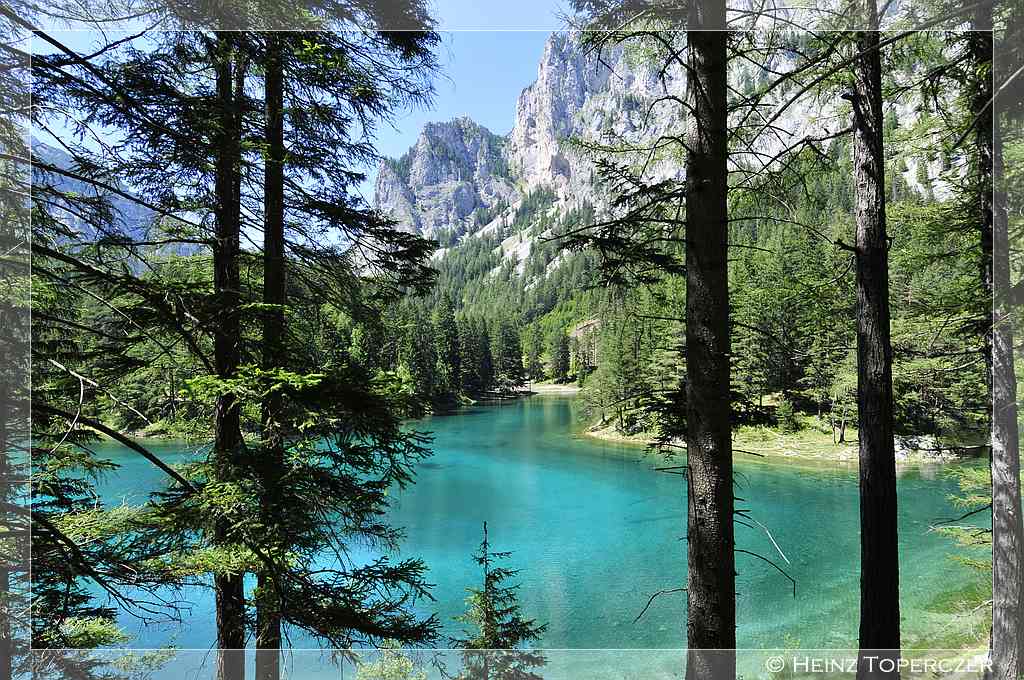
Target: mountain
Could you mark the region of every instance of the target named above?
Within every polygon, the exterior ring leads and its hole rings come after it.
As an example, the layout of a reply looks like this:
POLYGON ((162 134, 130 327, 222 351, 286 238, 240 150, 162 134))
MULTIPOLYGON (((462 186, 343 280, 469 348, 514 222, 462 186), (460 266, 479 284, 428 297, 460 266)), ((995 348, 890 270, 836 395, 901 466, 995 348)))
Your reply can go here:
POLYGON ((446 231, 461 234, 472 217, 496 205, 514 201, 518 196, 508 169, 506 153, 506 140, 467 118, 461 118, 448 122, 430 123, 425 126, 414 146, 399 159, 388 159, 380 166, 375 189, 375 204, 398 220, 406 230, 443 241, 446 231))
MULTIPOLYGON (((668 89, 682 88, 683 77, 671 72, 665 86, 653 69, 636 67, 623 49, 608 50, 600 56, 581 47, 577 33, 554 33, 549 37, 539 63, 537 80, 523 91, 517 100, 514 126, 509 134, 501 137, 467 118, 425 125, 415 145, 399 159, 387 159, 379 166, 374 204, 399 222, 403 229, 439 240, 443 246, 455 245, 462 236, 478 233, 493 233, 513 222, 525 196, 541 191, 551 191, 562 208, 578 207, 593 194, 594 167, 578 144, 578 140, 632 142, 658 134, 673 122, 670 107, 656 107, 646 123, 644 119, 652 102, 668 89)), ((650 169, 664 175, 680 171, 660 163, 650 169)))
MULTIPOLYGON (((479 237, 497 241, 492 250, 498 261, 491 272, 508 263, 519 273, 529 269, 529 255, 551 232, 552 225, 575 209, 588 208, 603 211, 609 192, 597 186, 592 147, 600 143, 619 149, 650 147, 658 137, 685 129, 679 102, 685 98, 686 72, 678 65, 661 74, 634 48, 605 48, 601 52, 581 43, 580 33, 562 32, 549 36, 539 62, 536 80, 519 94, 512 131, 502 137, 467 118, 427 124, 413 147, 399 159, 387 159, 380 166, 375 189, 375 205, 398 221, 403 229, 440 241, 439 260, 465 245, 467 239, 479 237)), ((737 161, 756 164, 800 144, 806 138, 820 137, 842 125, 844 101, 806 98, 788 103, 791 91, 780 87, 760 104, 762 115, 785 103, 789 104, 767 134, 762 134, 737 161)), ((941 177, 943 163, 920 152, 909 129, 928 117, 929 103, 912 93, 887 105, 887 116, 901 126, 908 140, 901 147, 893 183, 924 196, 947 197, 948 189, 941 177)), ((681 158, 652 155, 643 150, 614 154, 623 164, 642 159, 646 180, 683 177, 681 158)), ((771 74, 739 60, 730 70, 733 92, 754 92, 766 85, 771 74)), ((780 50, 769 66, 771 72, 786 72, 797 53, 780 50)), ((545 263, 540 278, 568 258, 545 263)))
POLYGON ((672 69, 663 84, 654 68, 639 66, 623 48, 608 49, 600 54, 580 44, 578 33, 554 33, 547 41, 539 64, 537 80, 523 91, 517 100, 515 124, 509 135, 509 158, 513 173, 529 187, 550 186, 564 199, 593 189, 593 167, 572 142, 578 141, 630 143, 654 138, 674 122, 673 109, 653 104, 657 98, 669 92, 682 93, 685 81, 681 71, 672 69), (651 116, 644 120, 653 105, 651 116))

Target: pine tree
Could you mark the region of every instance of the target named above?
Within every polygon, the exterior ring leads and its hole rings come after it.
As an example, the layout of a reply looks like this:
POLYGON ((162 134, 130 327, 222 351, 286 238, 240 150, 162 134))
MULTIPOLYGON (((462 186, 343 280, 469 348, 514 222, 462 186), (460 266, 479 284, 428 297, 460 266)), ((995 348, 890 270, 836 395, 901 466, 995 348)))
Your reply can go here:
POLYGON ((570 344, 568 335, 561 329, 556 329, 554 333, 549 337, 549 351, 550 361, 549 372, 553 380, 557 383, 564 383, 569 381, 570 367, 570 344))
MULTIPOLYGON (((240 275, 242 126, 244 90, 247 65, 245 59, 240 57, 229 33, 221 31, 207 48, 215 74, 215 114, 218 118, 214 137, 215 193, 214 215, 216 224, 213 254, 215 304, 218 308, 214 330, 214 367, 216 378, 225 381, 235 378, 241 363, 241 282, 240 275)), ((225 570, 214 575, 218 651, 217 672, 219 680, 242 680, 245 674, 243 650, 246 646, 244 572, 225 570)), ((219 479, 237 480, 244 446, 240 420, 241 405, 234 391, 224 389, 216 397, 213 446, 211 468, 219 479)), ((214 523, 212 542, 216 547, 227 547, 233 542, 231 520, 221 516, 214 523)))
POLYGON ((506 584, 508 580, 516 576, 517 570, 494 566, 494 561, 509 558, 510 552, 492 552, 489 542, 487 523, 483 523, 483 539, 473 559, 482 569, 482 585, 478 588, 470 588, 467 603, 470 609, 457 620, 471 627, 465 631, 466 638, 452 640, 453 645, 463 649, 463 671, 457 676, 462 680, 540 680, 541 676, 533 671, 547 663, 543 654, 523 647, 540 640, 547 627, 523 616, 517 594, 519 586, 506 584))
POLYGON ((403 323, 402 341, 399 353, 399 363, 410 376, 414 393, 421 398, 427 407, 434 402, 440 392, 439 375, 439 363, 433 327, 423 309, 407 309, 408 315, 403 323))
POLYGON ((993 679, 1020 678, 1024 671, 1024 523, 1021 511, 1021 467, 1014 343, 1013 310, 1007 301, 1011 283, 1011 240, 1005 192, 1001 186, 993 193, 993 179, 1002 182, 1006 172, 1003 144, 1004 129, 993 127, 991 111, 1012 110, 1019 125, 1020 105, 1007 105, 1010 97, 992 103, 994 71, 992 7, 982 4, 975 8, 967 40, 973 77, 969 79, 971 123, 974 127, 974 159, 972 195, 969 201, 981 235, 980 279, 986 302, 992 300, 992 307, 983 310, 984 355, 987 371, 986 388, 991 397, 992 587, 992 627, 990 639, 993 679), (993 194, 999 202, 993 206, 993 194))
POLYGON ((350 333, 348 354, 352 360, 360 365, 370 374, 374 374, 388 363, 385 356, 385 335, 378 322, 367 320, 355 324, 350 333))
MULTIPOLYGON (((401 231, 348 193, 361 177, 348 165, 374 157, 372 146, 350 137, 353 118, 368 127, 404 104, 424 101, 436 35, 422 32, 281 34, 288 114, 283 132, 288 144, 284 185, 289 286, 296 288, 295 340, 283 351, 272 341, 262 366, 258 326, 242 309, 272 309, 280 322, 280 296, 261 307, 259 267, 241 267, 259 260, 239 248, 240 222, 263 212, 263 165, 258 145, 241 146, 240 132, 263 117, 257 100, 264 88, 249 85, 266 62, 263 36, 242 32, 158 34, 142 51, 125 42, 98 53, 93 64, 64 56, 39 60, 39 89, 119 129, 126 141, 95 154, 69 140, 69 147, 104 173, 109 162, 138 190, 135 199, 164 218, 163 241, 199 246, 197 280, 185 282, 154 266, 154 275, 138 276, 78 245, 73 256, 53 251, 96 299, 118 299, 116 316, 129 319, 137 334, 104 334, 112 309, 101 309, 78 327, 97 327, 92 369, 114 382, 134 379, 146 346, 180 345, 196 375, 186 383, 197 413, 216 411, 212 457, 189 466, 177 486, 156 495, 154 509, 133 534, 164 550, 144 565, 167 583, 175 582, 175 561, 212 576, 217 589, 221 678, 242 678, 241 652, 248 634, 243 574, 264 574, 258 596, 262 631, 292 625, 340 647, 355 639, 419 641, 432 637, 434 622, 410 615, 401 603, 426 592, 418 560, 354 564, 340 540, 363 539, 394 547, 400 534, 378 518, 389 502, 387 488, 411 482, 414 463, 426 454, 421 435, 402 429, 396 391, 343 356, 326 365, 303 331, 317 329, 323 304, 343 309, 353 318, 377 315, 381 302, 430 283, 429 242, 401 231), (287 458, 278 443, 267 447, 242 441, 242 428, 288 442, 287 458), (332 552, 339 557, 331 570, 312 570, 312 557, 332 552), (272 419, 241 409, 244 400, 271 404, 272 419), (364 55, 377 74, 367 86, 365 70, 353 54, 364 55)), ((152 255, 121 234, 107 251, 153 263, 152 255)), ((52 407, 38 409, 40 428, 85 421, 52 407)), ((55 332, 67 334, 69 325, 61 319, 55 332)))
POLYGON ((461 363, 461 382, 463 391, 469 395, 477 395, 492 388, 495 376, 491 337, 486 324, 480 317, 463 317, 459 327, 461 363))
MULTIPOLYGON (((264 164, 264 225, 263 308, 262 368, 270 372, 287 368, 286 334, 287 278, 285 244, 285 155, 284 42, 278 34, 268 33, 266 37, 264 69, 265 112, 264 119, 264 141, 267 149, 264 164)), ((261 431, 265 460, 261 505, 265 526, 273 526, 281 508, 281 474, 285 468, 286 445, 282 426, 284 422, 283 401, 280 390, 268 390, 261 402, 261 431)), ((256 605, 256 680, 280 680, 282 630, 281 603, 275 594, 270 575, 263 570, 258 574, 256 605)), ((287 547, 284 541, 267 541, 275 552, 287 547)))
MULTIPOLYGON (((0 118, 0 196, 0 301, 0 380, 0 525, 4 534, 0 537, 0 680, 29 676, 31 610, 29 597, 30 561, 33 534, 29 516, 24 512, 26 483, 31 471, 25 455, 25 442, 30 439, 31 408, 30 381, 32 319, 31 254, 31 203, 27 200, 31 186, 28 140, 30 95, 27 87, 30 59, 16 50, 29 34, 25 26, 0 12, 0 44, 4 49, 0 61, 0 88, 5 104, 0 118)), ((16 0, 6 6, 24 21, 33 14, 33 5, 16 0)), ((42 567, 57 568, 67 575, 68 564, 52 552, 51 560, 42 567)), ((52 594, 37 591, 33 594, 53 604, 52 594)), ((56 578, 52 583, 58 590, 66 585, 56 578)), ((57 440, 48 441, 52 449, 57 440)))
POLYGON ((687 98, 695 122, 689 126, 686 147, 686 293, 685 324, 686 346, 686 426, 688 517, 687 523, 688 567, 687 590, 687 677, 735 678, 735 653, 736 643, 736 614, 733 461, 731 440, 730 357, 728 267, 728 183, 727 42, 725 4, 708 0, 689 4, 687 22, 687 54, 690 76, 687 98))
POLYGON ((503 391, 509 391, 517 389, 525 383, 525 373, 523 363, 523 358, 519 332, 510 319, 504 318, 496 323, 491 337, 494 371, 499 388, 503 391))
POLYGON ((530 381, 536 381, 544 378, 544 368, 541 356, 543 352, 543 345, 540 327, 534 323, 524 327, 522 334, 521 341, 523 348, 523 361, 526 379, 530 381))

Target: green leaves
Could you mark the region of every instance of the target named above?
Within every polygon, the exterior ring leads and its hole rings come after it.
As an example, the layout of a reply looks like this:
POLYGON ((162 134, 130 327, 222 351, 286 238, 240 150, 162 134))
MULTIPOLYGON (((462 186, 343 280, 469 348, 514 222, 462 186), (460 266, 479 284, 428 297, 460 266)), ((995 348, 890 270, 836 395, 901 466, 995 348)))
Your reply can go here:
POLYGON ((109 619, 101 617, 69 617, 62 622, 60 633, 60 638, 53 637, 53 643, 59 643, 63 646, 82 649, 89 649, 108 646, 115 647, 130 641, 131 637, 124 632, 116 623, 109 619))
POLYGON ((211 402, 218 397, 229 395, 246 402, 258 402, 273 393, 286 393, 293 394, 316 389, 324 379, 325 374, 321 373, 302 374, 281 369, 266 370, 256 365, 245 365, 231 378, 220 378, 215 375, 203 375, 186 381, 189 396, 200 401, 211 402))
POLYGON ((88 544, 93 542, 113 540, 119 536, 136 530, 147 522, 149 511, 146 507, 123 505, 108 509, 98 507, 72 514, 68 514, 58 517, 54 523, 67 537, 80 544, 88 544))
POLYGON ((427 680, 427 673, 416 665, 411 657, 402 651, 400 645, 394 641, 388 640, 383 642, 380 650, 371 656, 371 661, 358 660, 356 667, 356 680, 427 680))
POLYGON ((177 583, 206 578, 210 575, 231 576, 240 576, 260 569, 262 564, 252 551, 239 546, 211 546, 182 552, 175 552, 139 563, 140 569, 159 575, 170 583, 177 583))

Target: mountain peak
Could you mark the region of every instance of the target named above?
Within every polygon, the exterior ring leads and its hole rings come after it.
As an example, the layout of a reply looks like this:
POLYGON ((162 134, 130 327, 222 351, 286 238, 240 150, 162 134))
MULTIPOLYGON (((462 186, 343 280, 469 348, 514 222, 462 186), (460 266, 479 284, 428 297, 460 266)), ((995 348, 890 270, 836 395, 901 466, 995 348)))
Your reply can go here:
POLYGON ((375 205, 399 221, 404 229, 442 240, 468 231, 473 226, 473 215, 513 199, 515 194, 505 158, 505 140, 464 115, 449 121, 427 123, 412 148, 399 159, 386 159, 380 168, 375 189, 375 205))
POLYGON ((399 220, 406 229, 445 241, 473 230, 476 219, 541 188, 552 189, 560 200, 575 204, 593 193, 593 165, 567 142, 575 138, 606 141, 609 135, 626 140, 658 132, 658 117, 648 126, 641 119, 646 109, 643 104, 661 93, 664 84, 652 70, 635 67, 619 47, 600 54, 580 48, 578 32, 555 32, 548 38, 538 65, 536 81, 522 91, 516 103, 515 123, 508 136, 498 136, 467 116, 426 124, 412 148, 400 158, 386 161, 377 181, 375 205, 399 220))

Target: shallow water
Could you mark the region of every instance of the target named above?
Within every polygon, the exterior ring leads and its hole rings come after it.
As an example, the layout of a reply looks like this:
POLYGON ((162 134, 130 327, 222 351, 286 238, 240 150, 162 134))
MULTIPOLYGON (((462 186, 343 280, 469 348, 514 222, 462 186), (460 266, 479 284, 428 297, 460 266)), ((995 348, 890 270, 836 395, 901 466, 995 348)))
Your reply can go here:
MULTIPOLYGON (((549 625, 541 645, 547 648, 679 648, 685 644, 685 603, 683 593, 658 598, 638 624, 633 621, 654 591, 682 586, 685 580, 685 482, 682 476, 653 471, 658 462, 646 457, 642 449, 576 437, 575 403, 568 397, 540 396, 418 421, 414 426, 434 432, 434 456, 420 467, 417 483, 397 496, 391 521, 407 531, 401 554, 425 559, 436 602, 424 604, 423 612, 437 611, 448 636, 460 633, 452 618, 464 610, 465 588, 479 582, 480 573, 470 556, 481 540, 481 523, 487 520, 493 549, 513 551, 508 565, 519 569, 520 597, 525 614, 549 625)), ((760 462, 737 455, 738 494, 754 518, 768 527, 790 563, 786 565, 762 530, 737 526, 738 546, 773 558, 797 581, 796 596, 790 583, 767 563, 738 554, 738 645, 749 648, 801 647, 842 648, 856 644, 859 553, 856 475, 853 469, 819 470, 760 462)), ((899 479, 904 645, 928 643, 923 636, 949 617, 938 610, 939 603, 977 579, 967 568, 948 559, 953 550, 949 540, 927 530, 935 520, 956 515, 947 500, 955 485, 936 468, 904 471, 899 479)), ((182 595, 193 604, 187 625, 143 626, 128 616, 122 622, 136 638, 131 646, 209 649, 214 638, 211 592, 195 589, 182 595)), ((108 503, 139 502, 162 481, 161 475, 140 457, 112 446, 104 450, 123 466, 103 482, 101 492, 108 503)), ((152 446, 167 458, 181 460, 196 454, 183 444, 162 443, 152 446)), ((301 635, 292 637, 294 646, 311 646, 301 635)))

